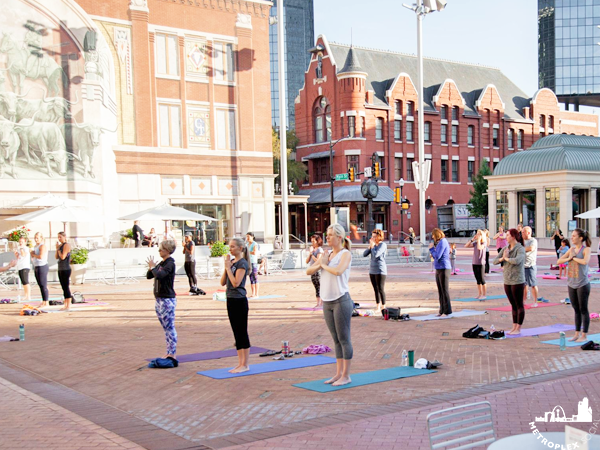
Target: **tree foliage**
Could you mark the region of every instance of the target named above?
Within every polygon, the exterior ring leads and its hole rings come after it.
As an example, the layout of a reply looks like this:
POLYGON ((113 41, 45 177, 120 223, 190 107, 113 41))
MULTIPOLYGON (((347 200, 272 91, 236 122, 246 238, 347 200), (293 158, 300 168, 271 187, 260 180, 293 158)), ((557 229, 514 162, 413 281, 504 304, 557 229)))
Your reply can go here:
POLYGON ((470 190, 471 198, 467 207, 471 215, 475 217, 488 217, 488 197, 487 193, 488 189, 488 181, 483 177, 493 175, 488 162, 483 161, 473 181, 473 190, 470 190))
MULTIPOLYGON (((288 182, 292 182, 296 192, 297 189, 297 185, 302 183, 305 180, 307 171, 306 166, 302 163, 297 161, 290 156, 294 153, 299 140, 296 136, 295 130, 288 130, 286 134, 287 160, 287 172, 288 182)), ((279 132, 272 128, 272 140, 273 166, 274 173, 278 175, 275 180, 276 183, 281 184, 280 179, 280 166, 281 158, 279 132)))

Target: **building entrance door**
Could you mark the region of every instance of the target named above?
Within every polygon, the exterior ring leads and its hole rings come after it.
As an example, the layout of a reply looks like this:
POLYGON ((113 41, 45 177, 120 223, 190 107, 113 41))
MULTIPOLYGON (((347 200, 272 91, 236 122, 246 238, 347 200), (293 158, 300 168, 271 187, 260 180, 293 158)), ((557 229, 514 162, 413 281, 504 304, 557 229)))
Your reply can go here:
POLYGON ((532 228, 532 235, 536 237, 536 192, 533 190, 529 191, 522 191, 518 193, 519 218, 519 222, 523 224, 523 226, 528 226, 532 228))

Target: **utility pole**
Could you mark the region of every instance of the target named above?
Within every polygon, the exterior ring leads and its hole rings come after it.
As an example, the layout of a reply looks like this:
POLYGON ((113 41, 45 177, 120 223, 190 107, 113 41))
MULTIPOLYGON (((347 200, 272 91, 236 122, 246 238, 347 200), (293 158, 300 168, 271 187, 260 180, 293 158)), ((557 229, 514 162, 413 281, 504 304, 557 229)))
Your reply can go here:
POLYGON ((289 223, 287 162, 287 141, 286 137, 287 127, 287 116, 286 95, 285 82, 286 78, 285 73, 285 40, 284 17, 284 0, 277 0, 278 40, 279 105, 280 121, 279 125, 280 139, 280 171, 282 206, 281 210, 282 226, 281 232, 283 239, 283 251, 289 251, 289 223))

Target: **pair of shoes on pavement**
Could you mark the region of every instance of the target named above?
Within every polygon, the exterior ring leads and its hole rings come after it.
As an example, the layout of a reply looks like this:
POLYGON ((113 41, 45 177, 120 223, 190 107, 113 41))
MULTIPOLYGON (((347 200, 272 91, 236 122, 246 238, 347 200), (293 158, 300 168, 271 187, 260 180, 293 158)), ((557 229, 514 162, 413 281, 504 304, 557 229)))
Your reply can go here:
POLYGON ((537 299, 537 303, 549 303, 549 300, 542 297, 540 297, 537 299))
POLYGON ((206 295, 206 292, 199 288, 195 286, 191 288, 190 287, 189 294, 192 295, 206 295))

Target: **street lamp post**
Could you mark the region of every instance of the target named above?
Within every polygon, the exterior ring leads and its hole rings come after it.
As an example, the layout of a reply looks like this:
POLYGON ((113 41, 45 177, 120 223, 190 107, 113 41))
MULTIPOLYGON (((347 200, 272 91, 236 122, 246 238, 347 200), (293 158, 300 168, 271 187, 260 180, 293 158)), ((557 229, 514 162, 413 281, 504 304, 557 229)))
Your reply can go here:
MULTIPOLYGON (((399 184, 400 189, 400 196, 401 204, 400 202, 401 208, 401 226, 400 237, 402 237, 403 229, 403 222, 404 210, 403 205, 404 201, 403 194, 403 189, 405 182, 401 177, 398 184, 399 184)), ((400 239, 397 240, 400 242, 400 239)))
POLYGON ((334 142, 330 139, 329 144, 330 174, 330 193, 331 197, 330 202, 330 215, 332 219, 333 224, 334 210, 335 206, 334 197, 334 183, 335 179, 333 165, 333 150, 334 146, 340 142, 351 138, 351 136, 346 136, 339 139, 334 142))
POLYGON ((286 140, 287 124, 287 112, 285 82, 286 78, 285 73, 285 52, 284 7, 283 0, 279 0, 277 6, 278 46, 279 107, 280 119, 279 127, 280 135, 280 161, 281 201, 283 218, 281 218, 282 224, 281 232, 283 236, 283 251, 289 251, 289 245, 288 200, 287 156, 287 144, 286 140))
POLYGON ((403 6, 415 12, 417 17, 417 43, 418 73, 418 149, 419 160, 418 162, 419 180, 419 186, 418 184, 419 196, 420 240, 423 244, 426 235, 425 194, 429 178, 429 166, 425 163, 424 152, 424 104, 423 97, 424 93, 423 70, 422 39, 422 22, 425 15, 436 11, 440 11, 444 9, 446 5, 446 0, 417 0, 417 3, 410 6, 403 3, 403 6))

